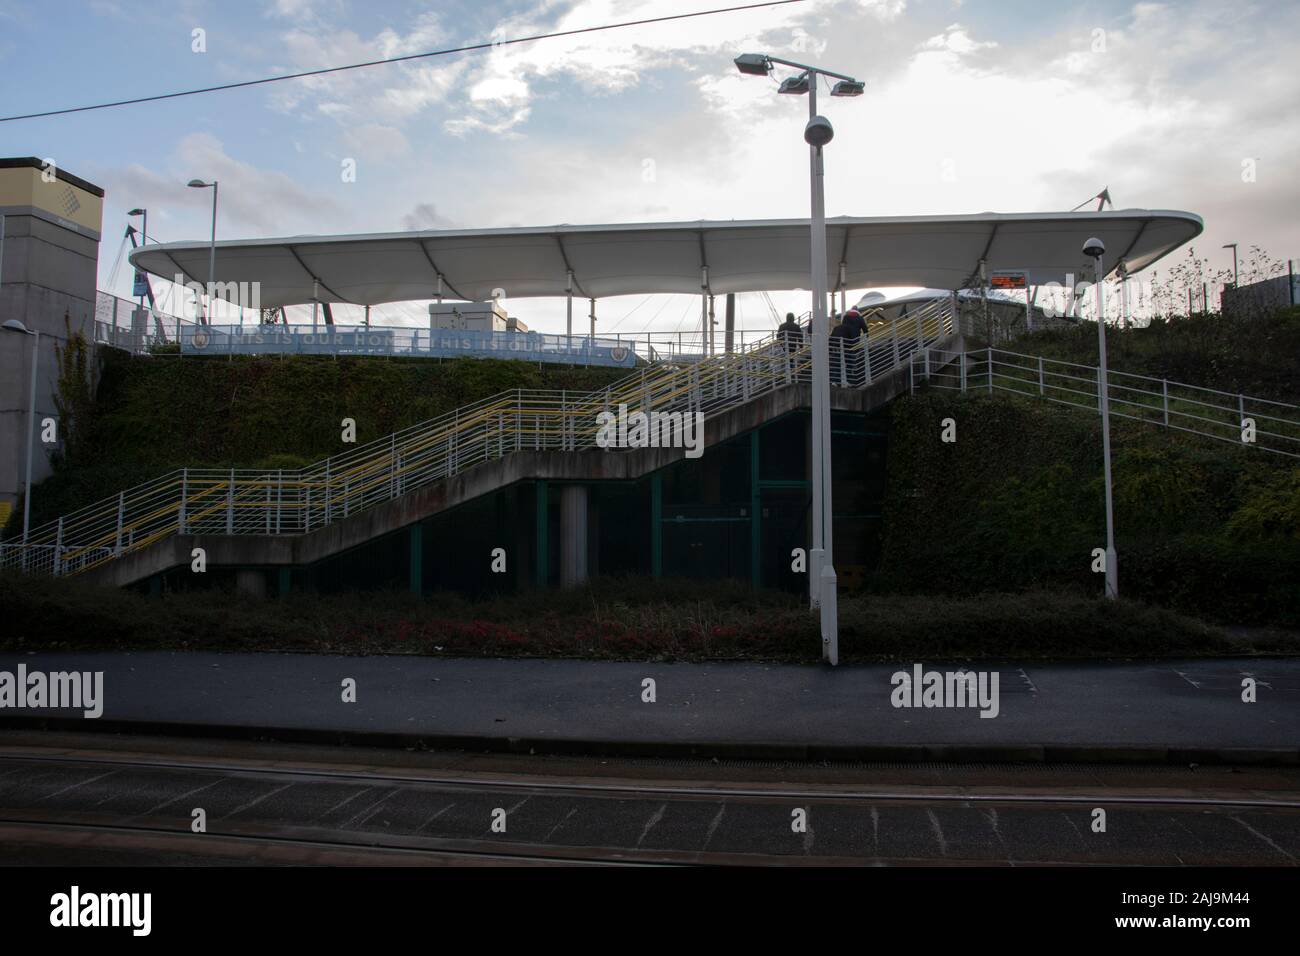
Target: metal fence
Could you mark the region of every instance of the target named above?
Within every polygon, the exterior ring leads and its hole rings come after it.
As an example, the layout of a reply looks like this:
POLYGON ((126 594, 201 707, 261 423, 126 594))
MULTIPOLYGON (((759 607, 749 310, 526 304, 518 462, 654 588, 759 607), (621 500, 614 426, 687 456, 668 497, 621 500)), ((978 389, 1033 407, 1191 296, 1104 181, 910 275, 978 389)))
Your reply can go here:
MULTIPOLYGON (((573 450, 597 446, 600 412, 636 411, 703 415, 706 421, 754 398, 810 378, 810 349, 806 340, 789 341, 770 335, 738 353, 696 361, 646 366, 605 389, 589 392, 519 389, 503 392, 298 470, 180 469, 32 529, 25 544, 0 544, 0 567, 64 576, 90 569, 175 534, 268 535, 305 534, 478 465, 523 450, 573 450)), ((832 354, 832 371, 837 357, 841 387, 864 387, 945 343, 956 332, 949 304, 941 300, 901 322, 874 324, 868 335, 832 354)))
MULTIPOLYGON (((1289 456, 1300 457, 1300 406, 1108 369, 1107 390, 1111 415, 1289 456)), ((1065 405, 1100 411, 1100 394, 1098 368, 995 349, 960 353, 931 348, 914 355, 915 381, 927 381, 932 387, 970 392, 1002 392, 1040 398, 1065 405)))
MULTIPOLYGON (((207 325, 155 309, 140 309, 138 302, 99 290, 96 302, 95 341, 138 354, 159 354, 159 347, 181 345, 184 354, 205 355, 248 354, 314 354, 424 357, 471 354, 486 357, 518 357, 569 364, 620 364, 624 360, 609 361, 609 355, 626 353, 633 362, 695 362, 723 352, 721 334, 711 344, 700 330, 608 332, 595 335, 518 332, 490 333, 494 343, 482 348, 441 349, 439 344, 459 331, 414 326, 299 324, 291 325, 229 324, 207 325), (192 348, 196 332, 205 339, 202 347, 192 348)), ((772 335, 770 330, 738 329, 733 332, 733 351, 743 351, 772 335)))

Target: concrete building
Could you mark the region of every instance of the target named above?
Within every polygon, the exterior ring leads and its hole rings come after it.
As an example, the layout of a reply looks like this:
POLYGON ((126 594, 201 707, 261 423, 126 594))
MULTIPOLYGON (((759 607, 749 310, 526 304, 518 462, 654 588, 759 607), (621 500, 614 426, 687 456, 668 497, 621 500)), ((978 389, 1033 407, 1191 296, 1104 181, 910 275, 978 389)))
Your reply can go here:
MULTIPOLYGON (((82 333, 93 347, 98 249, 101 233, 104 190, 40 158, 0 158, 0 322, 18 320, 28 329, 40 333, 36 399, 37 436, 31 477, 35 483, 50 474, 49 456, 59 445, 40 442, 41 419, 56 416, 54 397, 57 374, 56 348, 66 341, 69 331, 82 333)), ((20 498, 26 465, 32 337, 5 330, 0 333, 0 527, 20 498)))

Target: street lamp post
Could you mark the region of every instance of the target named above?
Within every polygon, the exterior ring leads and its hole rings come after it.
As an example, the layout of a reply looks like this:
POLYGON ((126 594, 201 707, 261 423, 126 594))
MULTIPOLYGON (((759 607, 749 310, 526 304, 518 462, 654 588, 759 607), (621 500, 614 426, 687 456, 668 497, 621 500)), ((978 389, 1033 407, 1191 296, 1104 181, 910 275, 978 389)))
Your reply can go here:
POLYGON ((1105 250, 1104 244, 1100 239, 1091 238, 1084 244, 1083 253, 1093 259, 1099 347, 1098 389, 1103 441, 1106 535, 1105 564, 1105 594, 1108 599, 1118 598, 1117 557, 1114 540, 1113 497, 1110 438, 1107 362, 1103 289, 1103 258, 1105 250))
POLYGON ((820 609, 823 658, 832 665, 838 664, 837 583, 833 560, 832 447, 831 443, 827 311, 827 272, 823 148, 835 135, 830 121, 817 113, 817 88, 820 75, 838 79, 831 91, 832 96, 858 96, 863 92, 863 84, 851 77, 763 54, 743 54, 734 61, 741 74, 768 76, 776 63, 802 71, 782 81, 779 93, 809 96, 809 117, 803 135, 810 148, 811 221, 810 226, 812 317, 812 542, 808 565, 810 606, 820 609))
POLYGON ((30 505, 32 474, 32 463, 34 455, 34 428, 36 413, 36 383, 38 368, 40 332, 36 330, 30 330, 19 320, 9 319, 1 326, 4 330, 16 332, 33 336, 30 376, 28 420, 28 437, 24 489, 24 508, 22 542, 24 546, 23 559, 25 568, 26 562, 26 546, 28 542, 30 525, 30 505))
MULTIPOLYGON (((127 214, 130 217, 142 216, 141 242, 140 246, 143 250, 147 244, 147 209, 142 207, 129 210, 127 214)), ((140 310, 144 310, 145 295, 142 291, 138 297, 138 306, 140 310)), ((138 278, 139 271, 138 269, 133 279, 138 278)), ((147 322, 144 329, 147 333, 147 322)))
POLYGON ((1234 278, 1233 285, 1234 289, 1237 288, 1239 279, 1238 266, 1238 244, 1234 242, 1223 245, 1222 248, 1227 249, 1231 248, 1233 255, 1233 274, 1234 278))
POLYGON ((209 300, 208 324, 210 324, 210 314, 215 284, 215 241, 218 192, 218 181, 214 180, 210 183, 197 179, 193 179, 187 185, 192 188, 213 188, 210 251, 208 294, 209 300))

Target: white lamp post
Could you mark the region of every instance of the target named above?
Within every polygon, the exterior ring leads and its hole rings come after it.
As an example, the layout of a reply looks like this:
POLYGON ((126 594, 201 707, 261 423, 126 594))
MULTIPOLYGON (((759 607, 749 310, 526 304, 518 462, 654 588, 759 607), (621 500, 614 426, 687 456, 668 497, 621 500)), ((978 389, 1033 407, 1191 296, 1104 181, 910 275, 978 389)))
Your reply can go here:
POLYGON ((803 135, 810 148, 811 218, 810 227, 812 314, 812 356, 813 534, 808 566, 810 606, 820 608, 823 658, 833 665, 838 663, 837 582, 833 564, 833 518, 827 308, 827 269, 824 186, 823 148, 835 135, 830 122, 816 111, 818 77, 824 75, 839 80, 832 88, 832 96, 858 96, 863 92, 863 84, 845 75, 762 54, 743 54, 733 61, 742 74, 768 76, 775 63, 792 67, 802 72, 781 82, 779 93, 809 96, 809 117, 803 135))
POLYGON ((1103 283, 1104 272, 1102 260, 1105 250, 1104 244, 1100 239, 1091 238, 1084 244, 1083 253, 1093 259, 1099 344, 1098 388, 1103 441, 1106 529, 1105 570, 1105 592, 1107 598, 1114 599, 1118 596, 1117 558, 1114 541, 1113 501, 1109 417, 1108 386, 1103 283))
MULTIPOLYGON (((32 474, 32 463, 34 455, 34 427, 36 412, 36 382, 38 370, 39 331, 27 329, 20 320, 11 319, 4 322, 0 327, 7 331, 11 331, 33 336, 32 352, 30 372, 28 427, 28 436, 24 490, 24 509, 22 542, 24 546, 28 543, 30 524, 30 505, 32 474)), ((24 547, 24 567, 26 560, 26 551, 24 547)))
POLYGON ((209 283, 208 291, 209 303, 207 319, 207 324, 211 324, 211 305, 214 293, 215 277, 215 237, 217 213, 218 187, 218 181, 214 180, 210 183, 197 179, 192 179, 187 185, 192 188, 213 188, 213 195, 210 248, 209 283))

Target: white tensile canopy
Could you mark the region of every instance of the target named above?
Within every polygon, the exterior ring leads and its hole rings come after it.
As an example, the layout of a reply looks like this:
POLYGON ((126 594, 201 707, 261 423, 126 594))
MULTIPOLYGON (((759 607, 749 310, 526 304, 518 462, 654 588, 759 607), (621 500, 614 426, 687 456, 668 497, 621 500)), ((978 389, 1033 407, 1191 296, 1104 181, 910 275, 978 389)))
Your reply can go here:
MULTIPOLYGON (((506 298, 561 297, 569 293, 584 298, 660 293, 724 293, 802 289, 809 286, 809 220, 711 221, 424 231, 378 234, 293 237, 217 242, 215 283, 259 282, 262 308, 320 302, 366 305, 432 299, 440 292, 448 299, 488 300, 498 288, 506 298)), ((954 290, 969 285, 984 259, 987 271, 1026 271, 1032 284, 1091 278, 1091 262, 1081 252, 1084 241, 1094 235, 1105 242, 1108 273, 1122 260, 1132 275, 1203 232, 1203 220, 1193 213, 1158 210, 1120 210, 1101 212, 1004 214, 827 219, 828 290, 849 288, 916 286, 954 290)), ((205 241, 153 245, 130 254, 133 265, 162 278, 207 283, 210 245, 205 241)))

